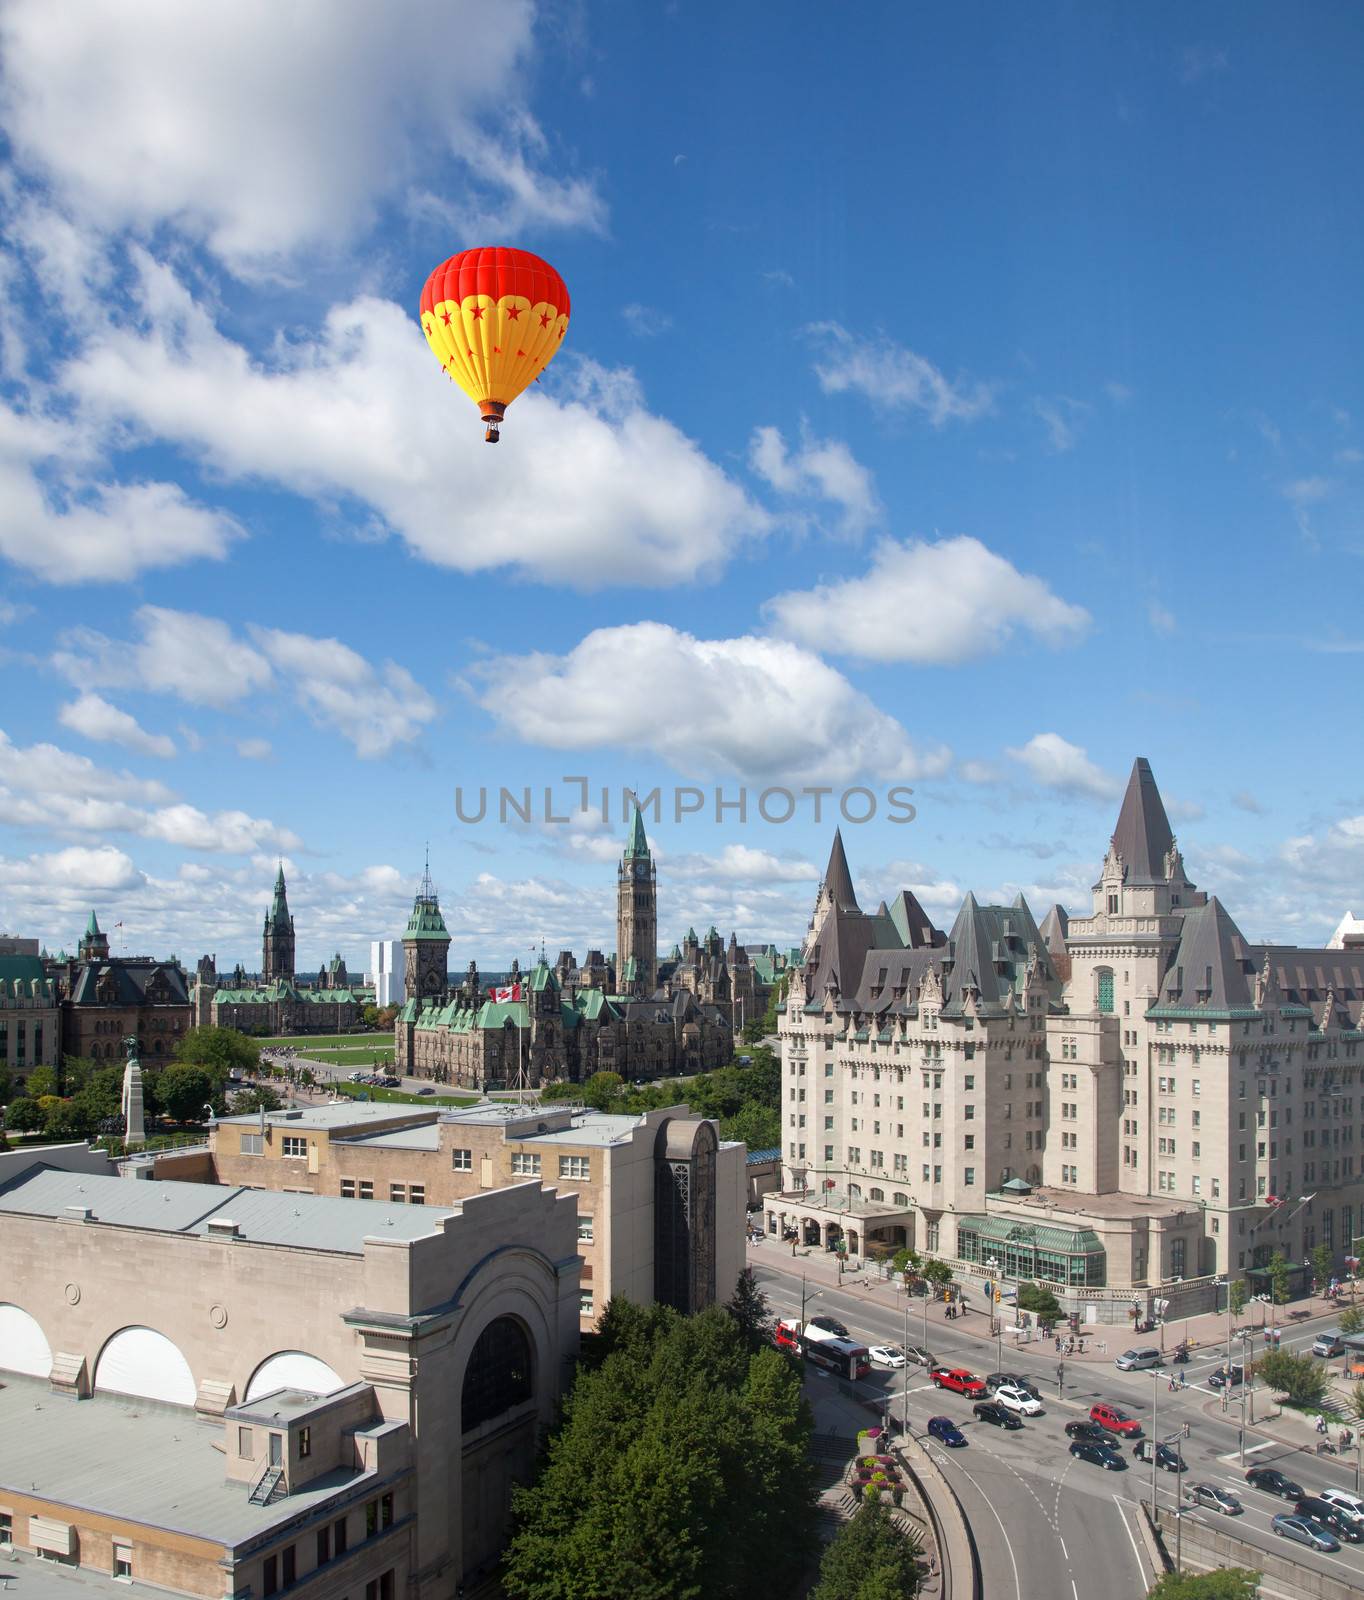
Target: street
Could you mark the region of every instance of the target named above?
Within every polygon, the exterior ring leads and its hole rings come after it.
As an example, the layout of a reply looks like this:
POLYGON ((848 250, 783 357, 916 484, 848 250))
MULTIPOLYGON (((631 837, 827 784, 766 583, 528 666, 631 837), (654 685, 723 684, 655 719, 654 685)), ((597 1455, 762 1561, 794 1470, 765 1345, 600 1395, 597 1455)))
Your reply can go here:
MULTIPOLYGON (((936 1359, 985 1375, 994 1370, 1016 1371, 1036 1383, 1047 1410, 1012 1433, 975 1421, 970 1399, 932 1387, 922 1367, 878 1372, 856 1388, 898 1419, 906 1407, 910 1430, 922 1437, 929 1416, 949 1414, 968 1436, 966 1450, 929 1446, 960 1499, 978 1543, 986 1593, 992 1597, 1069 1596, 1076 1600, 1144 1597, 1154 1576, 1137 1531, 1137 1501, 1151 1498, 1151 1468, 1133 1458, 1130 1443, 1121 1444, 1128 1470, 1113 1474, 1070 1455, 1064 1424, 1085 1416, 1095 1400, 1110 1400, 1141 1422, 1146 1436, 1165 1437, 1189 1424, 1181 1451, 1189 1469, 1178 1477, 1182 1483, 1208 1482, 1233 1492, 1245 1507, 1244 1515, 1229 1519, 1201 1509, 1185 1512, 1188 1519, 1214 1522, 1241 1539, 1329 1572, 1364 1589, 1364 1545, 1343 1544, 1339 1554, 1314 1553, 1274 1536, 1269 1519, 1293 1505, 1249 1486, 1238 1460, 1240 1404, 1234 1392, 1228 1412, 1203 1410, 1218 1395, 1205 1380, 1222 1362, 1217 1346, 1185 1365, 1124 1374, 1110 1364, 1066 1362, 1063 1398, 1057 1399, 1057 1363, 1051 1345, 1005 1348, 997 1370, 995 1342, 961 1332, 962 1325, 944 1320, 941 1304, 930 1304, 925 1341, 923 1300, 909 1300, 909 1317, 873 1300, 859 1287, 820 1287, 806 1292, 806 1315, 827 1312, 842 1320, 856 1339, 870 1343, 926 1343, 936 1359), (1171 1392, 1167 1386, 1173 1372, 1184 1375, 1189 1387, 1171 1392)), ((1246 1436, 1246 1466, 1276 1466, 1313 1493, 1327 1486, 1354 1491, 1354 1463, 1266 1439, 1251 1427, 1246 1436)), ((775 1315, 800 1317, 802 1290, 800 1269, 776 1254, 750 1263, 775 1315)), ((1176 1492, 1176 1473, 1158 1471, 1157 1501, 1167 1508, 1176 1492)), ((1130 1343, 1126 1329, 1111 1329, 1109 1343, 1114 1356, 1130 1343)), ((1307 1330, 1284 1338, 1283 1348, 1307 1348, 1313 1335, 1307 1330)))

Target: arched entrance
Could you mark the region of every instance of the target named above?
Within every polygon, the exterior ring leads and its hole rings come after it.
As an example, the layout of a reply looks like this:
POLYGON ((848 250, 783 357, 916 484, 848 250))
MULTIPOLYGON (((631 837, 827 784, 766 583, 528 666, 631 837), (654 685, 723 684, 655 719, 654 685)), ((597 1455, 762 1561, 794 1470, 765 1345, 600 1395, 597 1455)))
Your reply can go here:
POLYGON ((538 1409, 535 1398, 533 1350, 529 1336, 520 1318, 504 1315, 493 1320, 482 1330, 466 1365, 461 1391, 463 1560, 466 1575, 492 1561, 505 1540, 513 1484, 530 1482, 536 1456, 538 1409))

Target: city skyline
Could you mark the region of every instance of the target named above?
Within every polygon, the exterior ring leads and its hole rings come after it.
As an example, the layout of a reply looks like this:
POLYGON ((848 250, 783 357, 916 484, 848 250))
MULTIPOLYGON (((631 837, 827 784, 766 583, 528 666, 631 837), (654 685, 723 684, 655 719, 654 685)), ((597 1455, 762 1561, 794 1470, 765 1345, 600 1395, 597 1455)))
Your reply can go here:
MULTIPOLYGON (((1352 136, 1358 19, 1329 9, 1303 25, 1270 8, 1151 9, 1132 22, 868 13, 883 38, 874 62, 829 51, 820 10, 798 6, 777 40, 754 18, 727 17, 723 54, 703 13, 565 15, 527 3, 467 14, 461 65, 436 93, 410 40, 446 25, 440 6, 415 7, 400 38, 386 19, 303 11, 290 30, 264 5, 212 26, 177 9, 89 7, 69 25, 38 3, 8 6, 3 26, 0 378, 0 923, 57 945, 74 941, 92 905, 139 950, 253 960, 276 857, 285 859, 305 967, 401 930, 428 839, 456 950, 500 966, 535 943, 609 946, 620 823, 462 825, 454 790, 543 788, 580 773, 596 787, 912 786, 916 819, 846 828, 866 885, 906 886, 940 920, 964 897, 1078 906, 1132 757, 1152 760, 1193 878, 1216 883, 1249 938, 1319 943, 1364 895, 1364 766, 1348 736, 1316 764, 1298 756, 1299 728, 1352 727, 1364 473, 1360 218, 1339 152, 1352 136), (514 405, 497 451, 426 351, 415 309, 425 274, 455 248, 505 237, 544 254, 570 286, 574 318, 546 381, 514 405), (697 109, 698 80, 726 117, 697 109)), ((672 889, 659 900, 661 944, 699 918, 750 943, 800 935, 833 829, 804 810, 789 824, 666 818, 649 830, 672 889)))

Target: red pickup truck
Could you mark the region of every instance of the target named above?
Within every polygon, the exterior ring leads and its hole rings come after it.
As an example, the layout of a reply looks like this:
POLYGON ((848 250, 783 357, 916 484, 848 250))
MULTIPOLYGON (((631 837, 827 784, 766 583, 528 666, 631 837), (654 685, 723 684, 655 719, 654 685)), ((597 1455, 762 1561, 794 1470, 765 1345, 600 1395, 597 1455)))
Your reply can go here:
POLYGON ((1142 1433, 1141 1423, 1128 1416, 1116 1407, 1100 1402, 1091 1406, 1090 1419, 1102 1427, 1114 1433, 1126 1436, 1132 1436, 1142 1433))
POLYGON ((930 1370, 929 1377, 934 1386, 940 1389, 948 1389, 954 1392, 974 1398, 983 1397, 986 1392, 986 1384, 966 1368, 955 1368, 935 1367, 930 1370))

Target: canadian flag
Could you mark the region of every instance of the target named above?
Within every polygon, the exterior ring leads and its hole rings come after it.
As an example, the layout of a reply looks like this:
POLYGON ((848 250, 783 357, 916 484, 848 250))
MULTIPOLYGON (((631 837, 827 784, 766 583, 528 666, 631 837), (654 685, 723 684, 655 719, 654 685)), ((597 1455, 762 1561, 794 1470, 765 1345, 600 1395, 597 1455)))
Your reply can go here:
POLYGON ((497 987, 492 988, 492 997, 495 1002, 502 1002, 519 1001, 521 997, 521 985, 517 983, 509 986, 497 987))
POLYGON ((830 1179, 826 1179, 823 1187, 827 1190, 833 1190, 836 1186, 835 1180, 830 1179))

